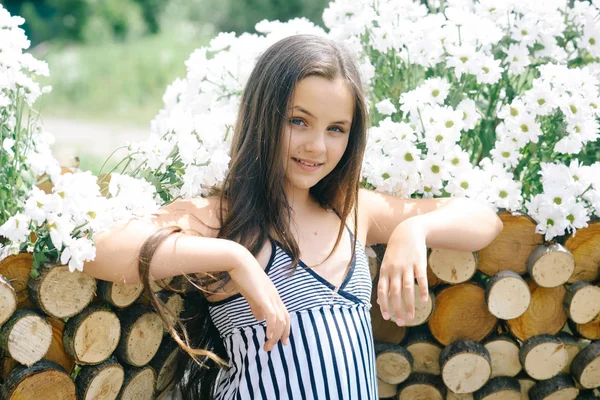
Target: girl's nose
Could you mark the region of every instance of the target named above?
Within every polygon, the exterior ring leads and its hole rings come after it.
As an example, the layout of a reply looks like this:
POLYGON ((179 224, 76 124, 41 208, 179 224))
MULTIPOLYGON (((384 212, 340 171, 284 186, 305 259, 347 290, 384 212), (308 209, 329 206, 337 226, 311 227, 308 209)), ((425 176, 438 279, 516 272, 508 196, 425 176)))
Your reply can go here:
POLYGON ((325 134, 322 132, 313 132, 309 137, 305 143, 304 148, 305 146, 305 151, 317 154, 324 153, 326 150, 325 134))

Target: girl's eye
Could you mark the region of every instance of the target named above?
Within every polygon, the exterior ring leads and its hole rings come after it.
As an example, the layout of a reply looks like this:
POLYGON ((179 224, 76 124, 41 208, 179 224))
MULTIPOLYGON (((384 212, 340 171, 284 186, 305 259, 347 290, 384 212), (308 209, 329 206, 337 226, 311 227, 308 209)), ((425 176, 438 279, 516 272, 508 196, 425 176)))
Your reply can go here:
POLYGON ((290 121, 290 123, 295 124, 293 125, 301 126, 305 125, 304 121, 298 118, 291 118, 290 121))
POLYGON ((344 130, 341 128, 337 126, 331 126, 333 127, 328 128, 333 130, 340 133, 344 133, 344 130))

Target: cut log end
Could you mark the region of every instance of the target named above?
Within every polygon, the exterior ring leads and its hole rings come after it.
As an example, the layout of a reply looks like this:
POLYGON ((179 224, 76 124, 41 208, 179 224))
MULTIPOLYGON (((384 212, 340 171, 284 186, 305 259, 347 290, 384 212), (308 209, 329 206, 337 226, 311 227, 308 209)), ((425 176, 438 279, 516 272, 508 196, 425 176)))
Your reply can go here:
POLYGON ((129 306, 135 302, 139 298, 143 291, 143 284, 136 284, 116 283, 103 281, 99 281, 98 290, 101 297, 110 304, 118 308, 124 308, 129 306))
POLYGON ((126 372, 126 377, 119 398, 123 400, 152 400, 154 396, 155 386, 155 374, 151 367, 145 367, 140 369, 128 369, 126 372))
POLYGON ((411 375, 413 362, 412 355, 403 347, 399 345, 393 345, 382 343, 376 343, 376 368, 378 378, 387 383, 392 385, 396 385, 406 380, 411 375))
POLYGON ((76 381, 78 395, 81 400, 115 400, 121 390, 124 380, 124 369, 113 357, 99 365, 83 367, 77 376, 76 381))
POLYGON ((539 335, 529 339, 522 344, 519 357, 525 371, 528 375, 537 380, 546 380, 558 375, 568 362, 568 354, 563 343, 556 337, 549 335, 539 335))
POLYGON ((521 276, 511 271, 501 271, 489 280, 486 290, 486 301, 490 312, 498 318, 506 320, 516 318, 524 314, 531 302, 531 294, 528 286, 521 276))
POLYGON ((600 313, 600 287, 584 282, 578 282, 567 287, 567 292, 565 296, 564 304, 565 310, 572 321, 578 324, 586 324, 593 321, 600 313))
POLYGON ((556 243, 551 245, 543 245, 537 248, 531 255, 528 262, 528 273, 539 286, 548 288, 555 287, 562 285, 568 281, 572 275, 575 269, 575 260, 572 254, 565 248, 561 245, 556 243))
POLYGON ((42 399, 63 400, 77 400, 76 392, 74 383, 69 375, 59 366, 52 362, 43 360, 30 367, 18 366, 10 373, 0 391, 0 398, 7 400, 42 399))
POLYGON ((474 393, 473 398, 475 400, 521 400, 521 392, 519 382, 517 379, 510 377, 500 376, 491 379, 488 383, 476 392, 474 393))
POLYGON ((432 271, 441 281, 453 284, 463 283, 472 278, 476 271, 477 267, 477 260, 474 253, 447 249, 432 249, 428 259, 428 264, 432 271))
POLYGON ((399 385, 398 390, 398 400, 444 400, 447 391, 440 378, 440 377, 428 374, 420 373, 413 373, 406 381, 399 385))
POLYGON ((17 307, 17 301, 18 303, 16 292, 14 288, 6 278, 0 275, 0 326, 6 322, 12 315, 15 311, 17 307))
POLYGON ((392 398, 396 396, 397 390, 397 386, 399 385, 395 385, 389 384, 385 382, 378 378, 377 377, 378 390, 379 398, 392 398))
POLYGON ((27 366, 30 366, 42 359, 47 352, 52 341, 52 327, 45 318, 32 311, 26 310, 18 310, 11 318, 3 328, 2 337, 7 339, 3 340, 8 354, 16 361, 27 366))
POLYGON ((455 393, 471 393, 477 391, 487 383, 491 375, 491 361, 489 353, 485 347, 479 343, 469 340, 457 340, 443 350, 440 356, 440 363, 443 381, 450 390, 455 393))
POLYGON ((116 352, 123 361, 133 366, 138 367, 144 366, 152 359, 159 349, 163 336, 163 322, 158 314, 144 307, 141 306, 136 308, 127 308, 124 313, 120 314, 122 325, 121 338, 116 352))
POLYGON ((519 346, 517 342, 507 337, 499 337, 485 342, 485 347, 490 353, 492 368, 492 377, 503 376, 514 377, 523 369, 519 360, 519 346))
POLYGON ((582 350, 573 359, 571 366, 571 371, 583 388, 588 389, 600 387, 600 341, 597 341, 590 344, 582 350))
POLYGON ((439 356, 442 350, 441 346, 440 346, 432 340, 431 342, 416 342, 412 344, 407 344, 406 349, 412 354, 414 362, 413 371, 416 372, 427 373, 435 375, 440 375, 439 356))
POLYGON ((529 398, 532 400, 575 400, 578 396, 579 391, 576 387, 571 377, 567 375, 558 375, 550 379, 537 382, 529 391, 529 398))
POLYGON ((78 325, 74 334, 73 343, 74 356, 79 363, 84 364, 96 364, 105 360, 111 355, 118 345, 121 330, 119 318, 113 312, 106 310, 97 310, 86 316, 78 325))

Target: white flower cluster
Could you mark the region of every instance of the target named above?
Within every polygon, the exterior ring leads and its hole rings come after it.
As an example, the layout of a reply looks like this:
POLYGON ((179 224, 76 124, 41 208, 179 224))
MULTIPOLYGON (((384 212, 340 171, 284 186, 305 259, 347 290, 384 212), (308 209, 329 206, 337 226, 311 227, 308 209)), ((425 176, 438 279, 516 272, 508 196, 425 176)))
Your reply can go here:
POLYGON ((44 240, 39 236, 47 235, 55 249, 61 253, 60 262, 68 265, 70 270, 82 270, 84 262, 95 259, 94 236, 110 227, 115 221, 136 216, 143 217, 155 212, 159 206, 154 187, 147 182, 113 173, 109 185, 110 199, 102 196, 96 178, 88 171, 59 175, 54 182, 53 192, 48 194, 36 187, 30 192, 23 212, 11 217, 0 229, 0 235, 7 237, 11 242, 11 250, 17 253, 23 243, 28 243, 32 231, 38 236, 37 240, 44 240))
POLYGON ((539 223, 536 228, 536 232, 544 234, 547 240, 562 234, 566 231, 575 233, 576 229, 587 227, 591 210, 599 217, 600 203, 600 162, 590 166, 582 166, 576 161, 572 161, 568 167, 562 164, 543 163, 540 173, 543 186, 543 193, 534 195, 526 204, 529 215, 536 219, 539 223))

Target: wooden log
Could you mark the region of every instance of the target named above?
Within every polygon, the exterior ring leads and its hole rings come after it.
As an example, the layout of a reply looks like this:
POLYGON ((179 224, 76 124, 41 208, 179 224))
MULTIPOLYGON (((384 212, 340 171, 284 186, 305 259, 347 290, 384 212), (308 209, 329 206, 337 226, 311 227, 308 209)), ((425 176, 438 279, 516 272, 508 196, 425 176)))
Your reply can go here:
POLYGON ((490 378, 491 374, 491 358, 487 349, 480 343, 470 340, 457 340, 443 349, 440 355, 440 364, 442 380, 447 387, 454 393, 472 393, 483 387, 490 378))
POLYGON ((432 272, 442 281, 451 284, 456 284, 465 282, 471 279, 477 270, 477 255, 476 253, 445 249, 432 249, 428 258, 428 265, 432 272))
POLYGON ((575 260, 575 269, 573 274, 569 280, 569 284, 579 281, 593 282, 600 278, 600 221, 592 222, 586 227, 578 230, 574 236, 569 235, 565 242, 565 246, 572 254, 575 260))
POLYGON ((519 358, 524 370, 528 375, 537 380, 544 380, 552 378, 560 373, 568 361, 568 354, 562 341, 555 336, 543 334, 528 338, 522 345, 519 354, 519 358))
POLYGON ((392 385, 396 385, 406 380, 411 375, 413 364, 413 359, 411 353, 406 350, 403 346, 385 343, 375 342, 376 365, 377 373, 377 377, 384 382, 392 385))
POLYGON ((43 316, 32 310, 17 310, 13 315, 0 330, 0 348, 9 356, 18 362, 27 366, 30 366, 42 359, 47 352, 52 341, 52 327, 43 316))
POLYGON ((480 389, 473 394, 473 400, 521 400, 521 390, 519 382, 516 378, 505 376, 498 376, 493 378, 492 378, 480 389))
POLYGON ((117 308, 125 308, 131 305, 139 298, 143 291, 143 284, 137 284, 115 283, 106 281, 98 280, 98 294, 103 300, 117 308))
POLYGON ((72 372, 75 365, 75 361, 66 351, 63 344, 63 332, 65 323, 61 320, 56 318, 48 317, 47 319, 52 327, 52 341, 48 351, 44 357, 44 359, 55 362, 65 369, 66 372, 70 374, 72 372))
POLYGON ((529 400, 529 390, 534 386, 537 381, 530 377, 524 372, 522 372, 517 378, 519 382, 521 389, 521 399, 524 400, 529 400))
POLYGON ((531 300, 530 305, 523 315, 517 318, 509 320, 506 323, 511 334, 521 341, 525 341, 531 337, 542 334, 547 334, 556 335, 565 325, 567 318, 562 305, 566 291, 563 285, 555 288, 545 288, 539 287, 532 279, 527 280, 531 294, 531 300))
POLYGON ((438 342, 446 346, 458 339, 468 339, 476 341, 480 341, 493 332, 497 324, 497 318, 490 313, 485 304, 484 295, 484 289, 477 285, 469 282, 446 287, 436 295, 436 307, 428 323, 431 332, 438 342))
POLYGON ((405 381, 398 386, 398 400, 414 400, 418 399, 437 400, 442 400, 445 398, 447 390, 439 376, 422 373, 414 373, 405 381))
POLYGON ((439 356, 443 348, 438 344, 430 333, 420 332, 411 333, 406 340, 405 348, 411 353, 413 360, 413 372, 418 372, 427 373, 435 375, 440 375, 439 356))
POLYGON ((1 260, 0 261, 0 274, 2 275, 10 282, 14 289, 17 297, 17 308, 33 308, 36 306, 30 301, 27 288, 27 283, 30 276, 30 272, 33 264, 33 256, 29 253, 21 253, 14 255, 9 255, 1 260))
POLYGON ((578 324, 572 321, 573 320, 568 320, 569 327, 575 336, 591 340, 600 340, 600 314, 592 321, 586 324, 578 324))
POLYGON ((164 289, 168 289, 169 288, 169 284, 173 281, 173 277, 169 277, 159 280, 155 280, 150 282, 150 287, 153 293, 159 292, 160 291, 164 289))
POLYGON ((51 399, 52 400, 77 400, 76 392, 74 383, 68 374, 57 364, 47 360, 43 360, 29 367, 19 365, 11 372, 2 386, 0 393, 0 398, 7 400, 51 399))
POLYGON ((529 396, 531 400, 575 400, 578 396, 579 390, 576 388, 572 378, 568 375, 560 374, 550 379, 538 382, 530 389, 529 396))
MULTIPOLYGON (((170 291, 165 290, 157 293, 157 296, 161 302, 162 301, 168 311, 166 316, 171 322, 174 326, 176 321, 180 316, 184 309, 184 301, 181 295, 177 293, 170 291)), ((164 333, 166 334, 168 331, 168 327, 166 323, 164 323, 164 333)))
POLYGON ((598 389, 589 389, 587 390, 580 390, 577 400, 595 400, 600 399, 600 390, 598 389))
POLYGON ((535 249, 529 257, 527 266, 529 274, 538 286, 550 288, 560 286, 566 283, 572 275, 575 269, 575 260, 572 254, 564 247, 556 242, 552 244, 544 244, 535 249))
POLYGON ((527 273, 527 261, 530 255, 539 245, 543 243, 543 235, 536 233, 536 222, 530 217, 523 214, 514 215, 509 212, 504 212, 497 214, 502 222, 504 227, 502 231, 495 239, 492 243, 485 248, 478 251, 478 269, 490 277, 503 270, 511 270, 521 275, 527 273))
POLYGON ((15 311, 17 306, 17 296, 15 290, 8 280, 4 276, 0 275, 0 325, 4 324, 12 315, 15 311))
POLYGON ((99 364, 82 367, 75 380, 77 391, 78 399, 83 400, 115 400, 120 392, 124 381, 124 368, 119 364, 114 356, 113 356, 99 364))
POLYGON ((506 320, 517 318, 525 313, 531 302, 531 293, 527 284, 520 275, 512 271, 505 270, 499 272, 491 278, 487 283, 485 293, 486 304, 490 312, 498 318, 506 320))
POLYGON ((586 324, 593 321, 600 313, 600 287, 587 283, 589 282, 581 281, 566 286, 566 292, 563 304, 567 316, 577 324, 586 324))
POLYGON ((40 267, 40 275, 36 278, 31 277, 28 282, 30 296, 34 303, 46 314, 58 318, 69 318, 79 313, 90 304, 95 295, 96 287, 96 280, 91 276, 79 271, 70 272, 67 265, 51 265, 47 264, 40 267))
POLYGON ((87 365, 98 364, 108 359, 117 347, 121 334, 121 327, 119 319, 115 313, 104 307, 96 305, 92 305, 74 317, 69 319, 65 326, 63 334, 63 340, 64 346, 68 354, 75 359, 78 364, 87 365))
POLYGON ((154 371, 150 366, 140 367, 142 368, 125 367, 125 375, 123 385, 119 397, 120 400, 152 400, 154 396, 156 379, 154 371))
POLYGON ((461 394, 454 393, 448 389, 446 397, 446 400, 473 400, 473 393, 469 393, 461 394))
POLYGON ((394 321, 384 319, 381 313, 381 309, 377 301, 377 280, 373 286, 371 297, 371 306, 370 313, 372 324, 373 337, 375 341, 383 342, 393 344, 398 344, 404 340, 407 330, 406 326, 399 327, 394 321))
POLYGON ((379 378, 377 378, 378 389, 378 393, 379 399, 392 399, 396 396, 397 392, 397 389, 398 385, 394 385, 386 383, 379 378))
POLYGON ((154 369, 156 377, 156 391, 161 392, 171 383, 174 377, 181 352, 178 344, 169 337, 168 337, 160 347, 157 353, 150 362, 148 365, 154 369))
POLYGON ((600 341, 596 341, 591 343, 577 354, 574 358, 571 365, 571 371, 572 373, 583 388, 587 389, 591 389, 600 387, 600 341))
POLYGON ((520 347, 518 342, 508 335, 499 335, 488 339, 485 343, 486 348, 490 354, 491 359, 492 371, 491 377, 503 376, 514 377, 518 375, 522 368, 519 358, 519 353, 520 347))
POLYGON ((163 322, 157 313, 148 307, 138 304, 118 312, 119 319, 121 320, 121 333, 119 343, 116 350, 116 354, 121 361, 133 366, 140 367, 145 365, 152 359, 159 349, 163 336, 163 322))
POLYGON ((580 347, 578 342, 572 335, 564 331, 559 333, 557 337, 561 340, 564 345, 568 355, 567 363, 561 372, 563 374, 570 374, 570 368, 573 358, 580 352, 580 347))

